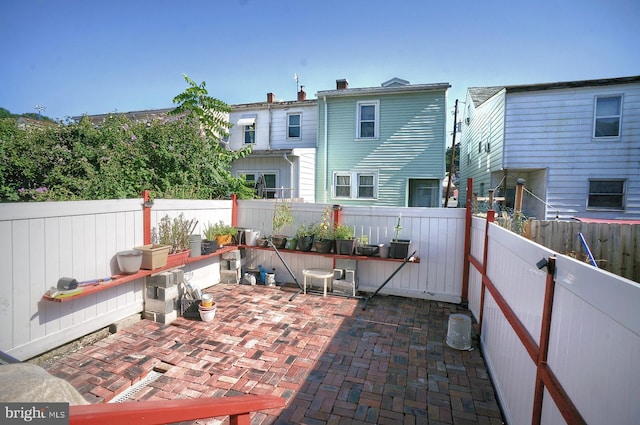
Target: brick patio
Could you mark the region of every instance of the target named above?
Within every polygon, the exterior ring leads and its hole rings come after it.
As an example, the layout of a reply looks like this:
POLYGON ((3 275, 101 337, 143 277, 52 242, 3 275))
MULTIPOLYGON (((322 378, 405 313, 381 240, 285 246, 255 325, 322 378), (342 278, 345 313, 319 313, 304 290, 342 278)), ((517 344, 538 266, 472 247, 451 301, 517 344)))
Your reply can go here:
MULTIPOLYGON (((471 351, 454 350, 445 344, 449 313, 470 313, 455 304, 377 295, 363 312, 363 300, 335 296, 323 297, 316 294, 298 295, 290 300, 298 288, 289 288, 220 284, 206 290, 213 294, 218 307, 215 319, 211 322, 178 318, 170 326, 144 320, 47 366, 50 373, 69 381, 92 403, 108 401, 154 370, 164 372, 161 377, 133 396, 133 400, 196 398, 243 394, 271 394, 284 397, 288 402, 283 410, 255 412, 251 423, 262 424, 502 424, 502 418, 488 373, 478 347, 471 351)), ((196 421, 200 424, 228 423, 228 417, 196 421)))

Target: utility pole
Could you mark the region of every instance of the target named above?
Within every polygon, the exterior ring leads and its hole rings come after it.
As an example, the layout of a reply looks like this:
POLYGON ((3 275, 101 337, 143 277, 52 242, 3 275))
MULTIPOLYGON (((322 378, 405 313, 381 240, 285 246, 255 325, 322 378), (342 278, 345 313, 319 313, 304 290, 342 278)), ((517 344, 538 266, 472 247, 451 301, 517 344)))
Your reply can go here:
POLYGON ((458 98, 455 102, 454 117, 453 134, 452 139, 451 158, 447 186, 445 199, 445 203, 444 207, 446 208, 448 207, 449 197, 452 179, 454 173, 455 163, 455 144, 457 128, 458 98))

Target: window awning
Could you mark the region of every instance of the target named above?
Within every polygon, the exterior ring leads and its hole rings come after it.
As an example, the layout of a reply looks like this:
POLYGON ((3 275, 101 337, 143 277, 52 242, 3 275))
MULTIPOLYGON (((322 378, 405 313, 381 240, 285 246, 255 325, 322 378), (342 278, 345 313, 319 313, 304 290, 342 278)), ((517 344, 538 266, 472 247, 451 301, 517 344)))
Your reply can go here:
POLYGON ((255 124, 255 123, 257 116, 256 114, 249 114, 247 115, 242 115, 238 121, 237 120, 237 125, 240 126, 247 126, 255 124))

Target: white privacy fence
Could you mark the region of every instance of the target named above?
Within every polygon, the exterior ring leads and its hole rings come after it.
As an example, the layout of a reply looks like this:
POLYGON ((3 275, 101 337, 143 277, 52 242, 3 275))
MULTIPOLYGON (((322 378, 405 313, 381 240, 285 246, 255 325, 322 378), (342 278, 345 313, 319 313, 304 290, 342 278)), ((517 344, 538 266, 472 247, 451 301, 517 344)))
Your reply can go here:
MULTIPOLYGON (((400 216, 401 229, 398 234, 398 239, 412 240, 410 252, 415 251, 421 262, 406 264, 384 287, 379 293, 416 298, 423 298, 458 303, 460 299, 462 276, 464 233, 464 210, 441 208, 410 208, 341 206, 341 223, 352 227, 356 238, 366 235, 370 244, 388 244, 395 236, 395 227, 400 216)), ((239 201, 238 224, 242 227, 261 230, 262 234, 271 235, 273 213, 276 201, 239 201)), ((399 263, 369 260, 357 262, 357 271, 360 291, 373 292, 395 271, 399 263)), ((281 230, 284 235, 294 235, 299 225, 320 222, 325 205, 293 202, 291 207, 295 223, 281 230)), ((318 268, 333 269, 333 259, 306 256, 281 250, 282 257, 301 284, 303 268, 318 268)), ((267 252, 257 252, 252 260, 269 269, 275 268, 277 276, 288 276, 288 271, 278 258, 267 252)))
MULTIPOLYGON (((340 221, 354 228, 357 238, 366 234, 371 244, 390 242, 401 214, 400 239, 411 239, 420 262, 405 265, 385 286, 380 293, 453 302, 468 298, 469 308, 480 324, 483 352, 507 420, 512 424, 547 423, 640 423, 640 403, 636 403, 640 379, 640 285, 549 250, 477 217, 471 220, 468 244, 471 263, 468 282, 465 282, 465 210, 459 209, 370 207, 343 206, 340 221), (538 263, 555 255, 555 274, 549 275, 538 263)), ((109 276, 116 271, 115 253, 144 243, 143 199, 123 200, 9 204, 0 205, 0 350, 25 360, 143 310, 143 278, 62 303, 44 301, 41 296, 64 275, 81 281, 109 276)), ((230 224, 234 215, 232 201, 155 200, 150 216, 153 228, 164 215, 197 219, 200 227, 220 220, 230 224)), ((237 202, 237 227, 259 229, 265 235, 270 235, 275 200, 254 200, 237 202)), ((400 266, 398 262, 368 260, 357 263, 361 291, 373 292, 400 266)), ((334 259, 283 251, 283 258, 299 280, 304 267, 332 268, 334 259)), ((299 225, 320 221, 324 205, 293 202, 295 223, 281 232, 292 236, 299 225)), ((248 250, 246 259, 276 270, 279 281, 290 281, 287 270, 274 254, 266 250, 248 250)))
MULTIPOLYGON (((108 277, 118 272, 115 254, 143 244, 143 198, 122 200, 0 204, 0 317, 0 349, 20 359, 27 359, 114 323, 143 309, 143 278, 63 303, 46 301, 41 298, 62 277, 73 277, 80 282, 108 277)), ((184 211, 185 217, 198 219, 200 224, 221 219, 228 223, 231 219, 231 201, 196 201, 156 200, 151 213, 151 226, 156 227, 160 219, 166 215, 173 217, 184 211)))
POLYGON ((545 309, 547 268, 538 262, 556 254, 494 224, 489 224, 484 299, 481 307, 482 260, 486 220, 473 217, 471 254, 476 264, 471 267, 469 283, 469 307, 480 324, 483 353, 492 375, 506 418, 510 424, 531 424, 536 417, 544 424, 579 423, 599 424, 608 423, 640 423, 640 406, 637 402, 640 378, 640 313, 640 285, 566 256, 557 255, 555 263, 555 284, 551 293, 550 309, 545 309), (548 333, 545 333, 545 313, 548 320, 548 333), (541 396, 536 398, 536 383, 541 396))

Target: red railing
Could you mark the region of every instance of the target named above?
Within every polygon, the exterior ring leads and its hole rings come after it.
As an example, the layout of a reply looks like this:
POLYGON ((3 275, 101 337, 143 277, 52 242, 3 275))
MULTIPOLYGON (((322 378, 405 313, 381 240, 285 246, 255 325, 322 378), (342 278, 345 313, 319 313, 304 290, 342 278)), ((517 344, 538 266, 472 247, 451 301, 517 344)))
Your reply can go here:
POLYGON ((70 425, 90 424, 95 425, 110 425, 114 424, 123 425, 157 425, 230 415, 230 425, 250 425, 250 413, 261 410, 285 407, 286 402, 284 398, 268 395, 242 395, 217 398, 144 401, 106 404, 74 405, 70 406, 70 425))

